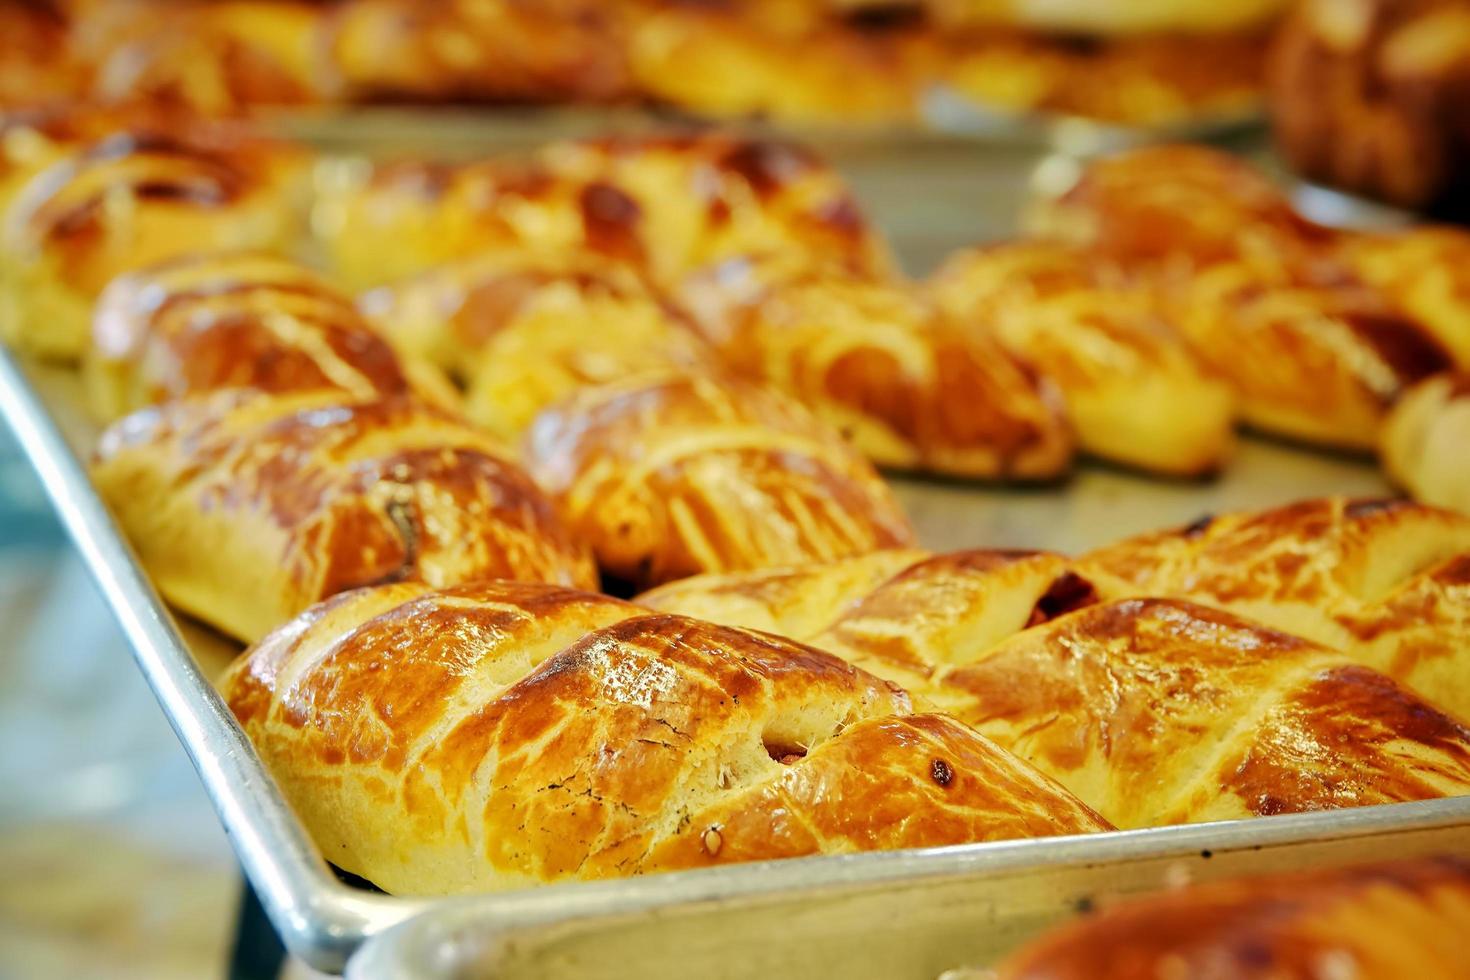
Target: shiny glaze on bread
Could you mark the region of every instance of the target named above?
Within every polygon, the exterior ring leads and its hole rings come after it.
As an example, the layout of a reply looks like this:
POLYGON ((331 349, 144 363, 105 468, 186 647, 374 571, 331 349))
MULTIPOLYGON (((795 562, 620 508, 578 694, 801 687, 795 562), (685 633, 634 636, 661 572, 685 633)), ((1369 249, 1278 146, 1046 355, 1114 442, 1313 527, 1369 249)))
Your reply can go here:
POLYGON ((540 414, 526 435, 522 453, 532 474, 558 501, 574 533, 590 543, 604 572, 639 588, 699 572, 745 569, 840 557, 912 542, 912 530, 889 491, 872 467, 831 430, 785 396, 745 382, 687 375, 586 389, 540 414))
POLYGON ((949 718, 909 714, 907 698, 896 689, 824 653, 782 639, 673 616, 657 616, 609 598, 559 588, 499 582, 432 592, 411 583, 353 592, 308 610, 237 663, 222 685, 226 698, 329 859, 392 892, 434 894, 487 890, 579 878, 604 878, 749 860, 1093 831, 1108 826, 1054 784, 949 718))
POLYGON ((403 396, 368 402, 347 402, 338 391, 275 396, 246 390, 228 390, 140 411, 119 421, 103 435, 91 473, 159 589, 173 604, 242 640, 253 641, 315 601, 350 588, 386 581, 421 580, 436 586, 493 577, 588 586, 596 580, 585 550, 558 521, 551 503, 498 443, 439 410, 403 396))

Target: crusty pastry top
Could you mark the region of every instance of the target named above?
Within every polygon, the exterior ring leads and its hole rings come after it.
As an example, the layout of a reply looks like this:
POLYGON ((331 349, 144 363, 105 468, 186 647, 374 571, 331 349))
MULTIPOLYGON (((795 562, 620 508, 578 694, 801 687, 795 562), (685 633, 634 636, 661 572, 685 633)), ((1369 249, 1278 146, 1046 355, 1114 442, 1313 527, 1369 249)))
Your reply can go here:
POLYGON ((1107 825, 1044 778, 943 716, 910 716, 903 693, 829 655, 781 639, 672 616, 651 616, 617 600, 546 586, 486 583, 435 593, 407 584, 351 593, 309 611, 241 660, 223 683, 227 699, 331 859, 394 892, 458 892, 574 878, 599 878, 747 860, 1095 830, 1107 825))
POLYGON ((1323 980, 1334 975, 1362 980, 1454 980, 1464 976, 1464 938, 1470 927, 1470 863, 1459 857, 1443 857, 1343 869, 1333 868, 1207 883, 1126 902, 1053 931, 1004 962, 997 971, 997 980, 1140 980, 1178 976, 1238 980, 1323 980))
POLYGON ((849 555, 911 542, 912 530, 879 475, 836 434, 783 395, 743 382, 686 376, 587 389, 542 412, 526 435, 523 453, 536 480, 558 498, 575 532, 591 543, 605 571, 639 587, 701 572, 753 568, 849 555))
POLYGON ((333 388, 360 399, 406 392, 409 386, 390 346, 367 325, 349 300, 302 266, 258 252, 196 254, 114 279, 98 300, 88 368, 118 376, 123 404, 108 407, 118 412, 186 394, 228 387, 246 387, 281 392, 333 388))

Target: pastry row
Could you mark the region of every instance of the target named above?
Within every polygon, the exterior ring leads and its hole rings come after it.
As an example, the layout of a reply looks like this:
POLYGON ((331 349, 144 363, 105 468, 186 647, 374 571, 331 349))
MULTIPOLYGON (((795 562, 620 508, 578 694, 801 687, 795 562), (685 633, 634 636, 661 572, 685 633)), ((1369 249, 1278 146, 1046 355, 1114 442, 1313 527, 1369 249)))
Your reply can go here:
POLYGON ((430 5, 407 0, 339 0, 323 3, 282 0, 167 0, 168 16, 159 18, 156 0, 72 0, 50 6, 12 1, 0 6, 0 101, 31 100, 46 92, 105 101, 144 100, 218 115, 255 107, 372 101, 624 104, 658 105, 714 118, 755 116, 885 123, 913 120, 929 87, 941 83, 985 105, 1007 110, 1073 113, 1147 127, 1199 115, 1249 110, 1258 99, 1262 71, 1261 30, 1282 4, 1269 0, 1217 5, 1225 15, 1201 18, 1186 5, 1141 4, 1138 18, 1119 8, 1118 24, 1081 4, 835 3, 788 0, 736 0, 715 4, 652 0, 521 2, 514 0, 448 0, 430 5))
POLYGON ((86 355, 100 379, 147 347, 148 380, 114 381, 98 406, 110 415, 202 387, 188 375, 210 369, 182 352, 211 338, 243 372, 240 314, 232 302, 214 301, 210 331, 159 296, 243 292, 235 276, 308 277, 308 272, 271 267, 242 252, 309 254, 346 293, 308 310, 295 286, 251 287, 251 314, 278 326, 252 337, 253 386, 320 385, 327 375, 270 377, 289 320, 308 333, 367 322, 388 341, 421 395, 464 413, 504 441, 522 439, 538 412, 579 388, 636 374, 732 375, 786 392, 882 467, 972 478, 1047 479, 1066 472, 1076 450, 1160 474, 1207 475, 1228 464, 1236 421, 1291 439, 1362 452, 1382 444, 1390 473, 1424 500, 1465 507, 1463 383, 1450 374, 1470 367, 1469 235, 1437 227, 1375 235, 1326 230, 1299 217, 1271 182, 1239 160, 1205 149, 1172 146, 1093 163, 1068 192, 1039 210, 1036 237, 958 252, 925 281, 906 281, 841 177, 814 156, 793 147, 723 136, 619 138, 550 145, 529 159, 447 165, 412 162, 366 167, 244 137, 232 125, 199 123, 182 134, 176 118, 145 112, 82 110, 10 116, 0 179, 3 329, 14 344, 63 360, 86 355))

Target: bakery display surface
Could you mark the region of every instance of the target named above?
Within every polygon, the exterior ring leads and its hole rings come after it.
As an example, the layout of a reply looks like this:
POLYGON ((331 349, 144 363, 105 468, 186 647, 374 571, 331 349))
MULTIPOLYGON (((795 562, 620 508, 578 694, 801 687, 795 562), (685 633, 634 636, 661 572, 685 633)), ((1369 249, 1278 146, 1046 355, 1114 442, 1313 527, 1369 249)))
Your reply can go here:
MULTIPOLYGON (((1286 316, 1298 376, 1324 374, 1301 350, 1339 358, 1367 407, 1353 415, 1327 400, 1300 408, 1308 421, 1374 446, 1399 394, 1451 363, 1460 322, 1438 279, 1403 275, 1404 255, 1297 218, 1266 179, 1201 150, 1177 176, 1216 208, 1162 242, 1137 234, 1150 212, 1179 213, 1126 190, 1172 171, 1143 154, 1098 164, 1052 209, 1072 235, 972 248, 931 278, 907 278, 845 176, 811 152, 765 140, 722 135, 558 141, 517 159, 348 166, 348 182, 275 194, 295 240, 271 253, 202 235, 197 254, 117 256, 73 365, 18 342, 0 374, 2 402, 139 651, 288 943, 332 969, 368 936, 449 894, 510 891, 470 903, 518 930, 655 908, 677 915, 692 897, 773 909, 806 893, 907 902, 928 882, 982 896, 1000 868, 1035 883, 1078 866, 1143 869, 1215 849, 1337 855, 1394 836, 1408 853, 1441 845, 1467 820, 1470 738, 1456 657, 1465 627, 1466 518, 1419 504, 1379 501, 1385 480, 1368 462, 1232 434, 1247 380, 1212 365, 1179 313, 1222 268, 1248 293, 1313 290, 1368 306, 1338 317, 1327 301, 1286 316), (238 639, 196 661, 153 588, 178 610, 238 639), (700 592, 709 574, 752 583, 733 616, 700 592), (1114 415, 1156 427, 1108 442, 1114 415), (1114 362, 1137 381, 1109 387, 1114 362)), ((151 204, 151 161, 118 197, 123 215, 151 204)), ((1265 413, 1243 413, 1255 427, 1303 438, 1265 413)), ((10 214, 32 214, 23 189, 10 214)))

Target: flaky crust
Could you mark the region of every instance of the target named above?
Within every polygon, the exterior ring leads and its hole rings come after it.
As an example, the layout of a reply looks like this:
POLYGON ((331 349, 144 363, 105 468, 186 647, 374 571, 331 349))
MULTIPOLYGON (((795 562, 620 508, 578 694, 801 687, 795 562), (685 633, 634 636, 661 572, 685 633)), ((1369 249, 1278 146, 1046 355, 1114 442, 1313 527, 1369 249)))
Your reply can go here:
POLYGON ((1380 458, 1390 478, 1421 502, 1451 509, 1470 515, 1470 374, 1447 374, 1429 379, 1412 388, 1395 406, 1385 425, 1380 448, 1380 458))
POLYGON ((590 543, 604 572, 639 588, 692 574, 785 565, 821 558, 837 558, 912 542, 912 530, 879 475, 836 434, 786 397, 741 381, 686 376, 589 388, 542 412, 526 435, 522 452, 535 479, 558 499, 575 534, 590 543))
POLYGON ((1167 474, 1196 475, 1220 469, 1234 446, 1234 399, 1229 387, 1203 369, 1166 320, 1154 291, 1124 279, 1122 272, 1089 251, 1041 241, 974 248, 954 253, 927 283, 931 295, 957 321, 995 338, 1034 366, 1062 392, 1080 449, 1111 460, 1167 474))
POLYGON ((676 311, 660 299, 633 269, 588 255, 555 257, 505 249, 450 263, 363 296, 360 304, 405 356, 424 357, 454 375, 467 390, 465 412, 474 422, 507 441, 518 439, 538 412, 581 387, 632 378, 640 374, 719 370, 718 358, 676 311))
POLYGON ((604 878, 749 860, 1098 830, 1108 825, 1041 776, 947 717, 908 714, 907 699, 894 688, 826 654, 781 639, 670 616, 650 616, 617 600, 553 587, 484 582, 435 594, 407 584, 351 593, 310 610, 243 658, 222 683, 226 698, 329 859, 395 893, 454 893, 581 878, 604 878))
POLYGON ((44 356, 73 360, 83 352, 90 333, 91 307, 104 285, 121 273, 207 248, 283 250, 290 241, 294 216, 290 186, 298 161, 293 151, 260 143, 206 144, 140 130, 118 133, 67 156, 31 179, 10 204, 0 231, 0 293, 10 315, 0 318, 10 332, 7 340, 44 356))
POLYGON ((1130 901, 1053 931, 1008 959, 997 970, 998 980, 1137 980, 1171 976, 1249 980, 1316 980, 1336 972, 1361 980, 1394 980, 1409 976, 1425 980, 1452 980, 1464 974, 1463 939, 1470 926, 1470 867, 1463 858, 1443 857, 1344 869, 1327 869, 1205 884, 1130 901))
POLYGON ((970 330, 903 286, 873 281, 836 268, 814 269, 765 256, 733 259, 689 279, 679 295, 705 337, 717 347, 733 370, 787 391, 848 438, 865 455, 880 466, 967 477, 1038 479, 1060 475, 1071 461, 1071 433, 1054 389, 982 331, 970 330))
POLYGON ((99 299, 93 321, 92 342, 84 362, 91 403, 98 416, 108 420, 150 404, 222 388, 242 387, 274 392, 337 389, 354 400, 405 393, 410 387, 391 348, 358 314, 351 301, 304 267, 263 253, 231 252, 188 256, 122 276, 110 284, 99 299))
POLYGON ((1082 557, 1078 567, 1105 595, 1173 595, 1222 607, 1348 653, 1359 662, 1386 672, 1459 717, 1470 717, 1470 685, 1461 654, 1470 640, 1470 517, 1404 501, 1328 499, 1305 501, 1269 511, 1206 517, 1188 527, 1139 536, 1082 557))
POLYGON ((335 392, 275 396, 233 389, 148 409, 122 419, 103 435, 92 471, 93 479, 163 595, 175 605, 241 640, 253 641, 312 603, 343 590, 384 581, 419 580, 438 586, 491 577, 589 586, 596 581, 590 558, 560 524, 549 501, 499 444, 444 413, 405 397, 351 404, 335 392))

